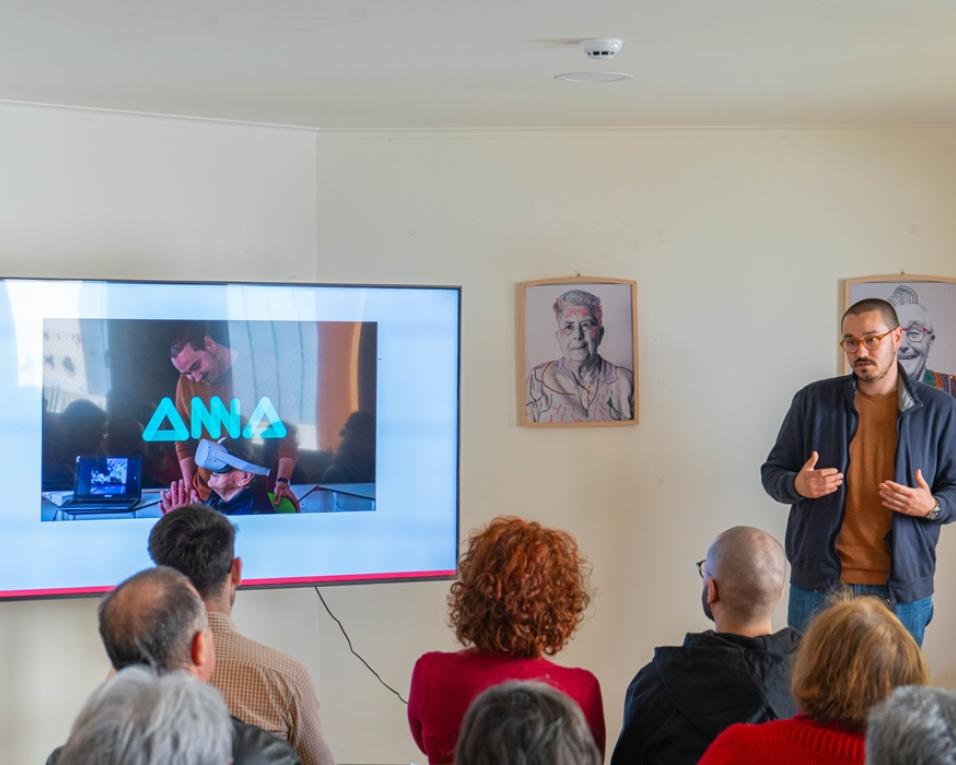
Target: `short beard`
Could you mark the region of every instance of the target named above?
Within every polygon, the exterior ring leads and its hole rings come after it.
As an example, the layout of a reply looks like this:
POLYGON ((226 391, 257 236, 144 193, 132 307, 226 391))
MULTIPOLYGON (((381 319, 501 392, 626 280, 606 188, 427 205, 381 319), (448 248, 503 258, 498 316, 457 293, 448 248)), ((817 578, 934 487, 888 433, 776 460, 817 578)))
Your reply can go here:
MULTIPOLYGON (((854 374, 858 379, 868 383, 875 382, 883 379, 888 373, 890 368, 889 366, 880 373, 878 365, 874 362, 869 362, 876 371, 875 376, 871 377, 865 377, 858 373, 856 365, 854 365, 854 374)), ((868 365, 863 365, 863 369, 869 367, 869 363, 868 365)))

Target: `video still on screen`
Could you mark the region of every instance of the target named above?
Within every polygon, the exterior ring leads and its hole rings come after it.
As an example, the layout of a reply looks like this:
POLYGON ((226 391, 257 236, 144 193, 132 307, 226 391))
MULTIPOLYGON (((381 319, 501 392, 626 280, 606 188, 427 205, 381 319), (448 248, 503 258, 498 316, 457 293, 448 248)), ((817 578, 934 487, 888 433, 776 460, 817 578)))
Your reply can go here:
POLYGON ((190 321, 126 319, 47 319, 43 320, 41 521, 61 521, 153 517, 185 502, 203 502, 229 515, 375 510, 377 323, 354 321, 190 321))

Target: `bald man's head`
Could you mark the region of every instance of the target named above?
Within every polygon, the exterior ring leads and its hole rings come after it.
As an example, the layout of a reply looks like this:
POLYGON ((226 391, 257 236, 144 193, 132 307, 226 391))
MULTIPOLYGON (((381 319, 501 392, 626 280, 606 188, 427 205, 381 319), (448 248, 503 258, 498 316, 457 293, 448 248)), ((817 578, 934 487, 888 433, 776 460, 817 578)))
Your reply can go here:
POLYGON ((176 670, 188 670, 192 668, 193 641, 197 632, 205 632, 208 628, 204 605, 196 590, 185 576, 172 568, 158 567, 137 573, 122 583, 101 601, 98 613, 100 634, 113 667, 118 670, 130 665, 141 664, 150 666, 160 674, 176 670))
POLYGON ((785 580, 785 553, 779 542, 766 532, 753 527, 740 526, 731 528, 719 535, 708 550, 706 562, 706 574, 716 582, 720 603, 736 620, 749 621, 769 616, 782 597, 785 580))

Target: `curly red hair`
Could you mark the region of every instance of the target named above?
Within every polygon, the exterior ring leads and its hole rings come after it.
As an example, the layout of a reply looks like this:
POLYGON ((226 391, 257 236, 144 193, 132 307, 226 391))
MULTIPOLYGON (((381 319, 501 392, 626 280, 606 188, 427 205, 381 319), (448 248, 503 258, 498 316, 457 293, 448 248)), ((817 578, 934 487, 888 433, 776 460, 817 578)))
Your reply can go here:
POLYGON ((502 653, 510 656, 528 658, 556 654, 568 641, 579 624, 590 599, 587 584, 588 565, 580 554, 574 538, 566 532, 546 528, 537 523, 514 517, 498 517, 483 530, 473 533, 459 566, 459 579, 452 584, 448 600, 451 624, 461 644, 474 646, 481 652, 502 653))

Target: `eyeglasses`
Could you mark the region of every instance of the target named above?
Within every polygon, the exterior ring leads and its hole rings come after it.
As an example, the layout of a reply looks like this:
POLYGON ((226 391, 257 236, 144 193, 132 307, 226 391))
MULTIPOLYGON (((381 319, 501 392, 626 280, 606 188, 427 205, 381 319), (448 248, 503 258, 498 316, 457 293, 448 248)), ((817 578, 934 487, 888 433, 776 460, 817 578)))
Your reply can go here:
POLYGON ((875 351, 880 345, 884 338, 894 332, 896 327, 878 335, 870 335, 860 338, 846 337, 839 341, 839 344, 846 353, 853 353, 857 351, 862 343, 868 351, 875 351))
POLYGON ((931 335, 934 331, 918 325, 910 325, 903 330, 904 333, 911 342, 919 342, 923 340, 926 335, 931 335))
POLYGON ((696 561, 696 566, 698 570, 699 574, 702 579, 706 578, 707 574, 705 567, 706 559, 696 561))

